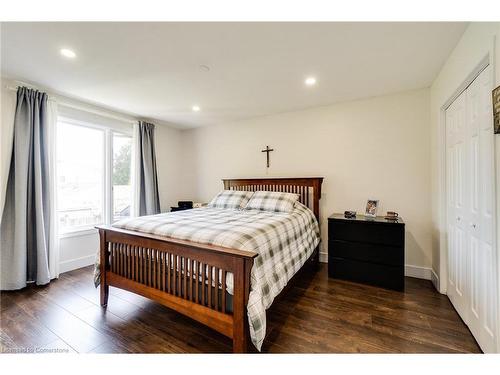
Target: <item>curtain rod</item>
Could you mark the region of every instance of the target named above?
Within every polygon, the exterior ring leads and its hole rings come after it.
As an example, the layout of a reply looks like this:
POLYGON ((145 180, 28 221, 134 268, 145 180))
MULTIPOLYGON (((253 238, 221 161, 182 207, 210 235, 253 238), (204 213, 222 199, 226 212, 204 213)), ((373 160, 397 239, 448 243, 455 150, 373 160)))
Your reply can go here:
MULTIPOLYGON (((56 98, 52 98, 50 94, 48 100, 52 101, 62 106, 87 112, 95 114, 101 116, 132 124, 136 124, 139 120, 132 120, 132 119, 119 116, 111 114, 101 110, 96 109, 88 108, 84 105, 80 105, 72 103, 56 98)), ((17 91, 19 87, 9 86, 4 86, 9 90, 13 91, 17 91)), ((36 87, 29 85, 25 85, 32 88, 37 89, 36 87)), ((87 104, 90 105, 92 104, 87 104)))

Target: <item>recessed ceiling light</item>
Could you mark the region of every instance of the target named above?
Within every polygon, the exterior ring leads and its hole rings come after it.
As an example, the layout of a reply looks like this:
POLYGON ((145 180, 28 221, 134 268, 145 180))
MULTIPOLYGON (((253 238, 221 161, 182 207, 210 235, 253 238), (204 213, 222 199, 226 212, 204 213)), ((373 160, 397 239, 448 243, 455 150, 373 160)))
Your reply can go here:
POLYGON ((306 77, 305 84, 308 86, 312 86, 316 84, 316 78, 314 77, 308 77, 307 79, 306 77))
POLYGON ((192 107, 192 109, 195 113, 196 112, 200 111, 201 108, 199 106, 195 105, 192 107))
POLYGON ((76 57, 76 53, 73 51, 69 49, 64 48, 60 50, 61 55, 68 58, 74 58, 76 57))

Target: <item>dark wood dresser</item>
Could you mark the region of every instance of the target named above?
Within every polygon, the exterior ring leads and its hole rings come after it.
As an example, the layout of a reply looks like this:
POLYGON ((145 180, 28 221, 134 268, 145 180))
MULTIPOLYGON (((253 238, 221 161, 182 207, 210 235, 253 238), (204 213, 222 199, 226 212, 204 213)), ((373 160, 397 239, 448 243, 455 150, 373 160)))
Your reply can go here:
POLYGON ((400 217, 396 222, 387 220, 382 217, 371 218, 363 216, 349 219, 345 218, 343 214, 334 214, 328 218, 328 264, 329 276, 336 278, 374 285, 396 290, 404 290, 405 226, 403 221, 400 217))

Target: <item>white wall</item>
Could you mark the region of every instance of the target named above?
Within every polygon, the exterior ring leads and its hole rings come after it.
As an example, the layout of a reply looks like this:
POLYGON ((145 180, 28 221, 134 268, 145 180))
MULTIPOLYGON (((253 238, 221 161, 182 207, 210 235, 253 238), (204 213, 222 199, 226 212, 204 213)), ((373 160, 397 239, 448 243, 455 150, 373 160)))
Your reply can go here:
MULTIPOLYGON (((446 249, 446 232, 443 226, 441 211, 441 206, 443 202, 440 173, 441 156, 439 152, 439 142, 442 135, 442 107, 447 102, 486 55, 492 54, 494 62, 493 69, 496 73, 496 85, 500 85, 500 23, 471 23, 435 80, 430 90, 431 107, 430 111, 431 137, 431 175, 432 183, 431 187, 432 205, 432 268, 440 280, 440 292, 445 292, 446 265, 444 259, 444 253, 446 249)), ((497 186, 500 186, 500 137, 496 135, 497 172, 497 186)), ((500 189, 497 188, 497 206, 500 202, 500 189)), ((500 235, 500 226, 498 231, 500 235)))
MULTIPOLYGON (((320 208, 322 219, 323 252, 327 252, 327 218, 331 213, 352 209, 363 213, 367 198, 380 199, 380 213, 390 210, 398 211, 407 223, 406 244, 406 264, 428 268, 431 267, 430 158, 429 89, 422 89, 393 95, 343 103, 323 107, 184 131, 184 145, 187 173, 184 180, 187 186, 196 186, 192 198, 206 202, 222 188, 221 177, 257 177, 266 175, 265 154, 260 152, 267 144, 275 149, 271 154, 270 176, 325 176, 320 208)), ((423 271, 417 268, 409 271, 418 272, 423 271)))
POLYGON ((192 200, 192 185, 185 182, 185 173, 183 154, 183 138, 180 130, 166 124, 155 122, 157 125, 155 129, 155 140, 156 154, 160 200, 161 212, 169 212, 171 206, 177 206, 178 200, 192 200))
POLYGON ((0 77, 0 216, 3 211, 7 183, 8 173, 10 165, 10 158, 12 150, 13 130, 13 126, 16 103, 16 92, 13 90, 9 90, 6 86, 8 82, 0 77))

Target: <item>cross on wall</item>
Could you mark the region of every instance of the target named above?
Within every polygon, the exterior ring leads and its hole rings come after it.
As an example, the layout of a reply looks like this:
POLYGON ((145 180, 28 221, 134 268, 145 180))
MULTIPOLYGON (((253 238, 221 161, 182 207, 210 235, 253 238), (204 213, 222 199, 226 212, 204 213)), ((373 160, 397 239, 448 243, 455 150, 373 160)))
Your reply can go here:
POLYGON ((267 168, 271 167, 270 166, 270 152, 274 151, 275 150, 268 147, 270 146, 266 146, 266 149, 260 151, 262 152, 266 152, 267 160, 267 168))

